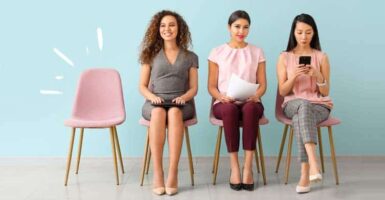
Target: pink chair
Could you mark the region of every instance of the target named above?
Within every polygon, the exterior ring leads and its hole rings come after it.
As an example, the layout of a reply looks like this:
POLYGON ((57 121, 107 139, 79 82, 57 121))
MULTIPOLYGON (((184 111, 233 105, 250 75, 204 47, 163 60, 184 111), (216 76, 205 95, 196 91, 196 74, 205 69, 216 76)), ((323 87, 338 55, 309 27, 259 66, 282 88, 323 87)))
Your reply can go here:
MULTIPOLYGON (((288 144, 285 173, 285 184, 287 184, 288 180, 290 164, 291 160, 291 151, 293 139, 293 134, 294 136, 292 125, 292 121, 284 115, 283 110, 281 106, 283 102, 284 97, 280 95, 277 89, 276 103, 275 114, 277 120, 285 125, 282 138, 275 172, 278 173, 278 171, 283 150, 285 144, 288 127, 290 126, 290 132, 288 144)), ((317 125, 318 139, 319 148, 320 156, 322 171, 324 174, 324 160, 322 142, 321 131, 321 127, 326 127, 328 128, 331 156, 336 183, 338 186, 339 182, 336 160, 334 144, 332 134, 332 126, 340 124, 342 122, 338 119, 331 116, 328 119, 322 122, 317 125)))
MULTIPOLYGON (((217 184, 216 183, 216 179, 218 170, 218 166, 220 153, 222 134, 223 126, 223 121, 219 119, 215 118, 214 114, 213 113, 212 106, 215 100, 213 98, 211 104, 209 120, 212 125, 218 126, 218 130, 217 139, 214 156, 212 172, 213 174, 213 185, 217 184)), ((257 140, 259 152, 259 160, 258 157, 258 153, 256 148, 255 151, 255 157, 257 169, 258 173, 260 173, 260 170, 259 161, 261 165, 262 174, 264 185, 268 184, 267 183, 266 180, 265 167, 263 151, 261 137, 260 130, 258 127, 257 134, 257 140)), ((257 125, 265 125, 269 123, 269 120, 264 116, 262 116, 257 125)))
POLYGON ((114 167, 116 178, 116 184, 119 185, 118 169, 117 164, 117 153, 118 155, 122 171, 124 174, 124 169, 116 126, 124 122, 125 120, 125 109, 120 76, 117 70, 111 69, 89 69, 82 73, 78 85, 75 101, 71 118, 65 121, 66 126, 72 127, 72 132, 67 163, 65 179, 65 186, 67 185, 68 177, 71 163, 72 153, 75 136, 76 128, 80 128, 80 137, 78 151, 76 174, 78 173, 80 161, 84 129, 85 128, 109 128, 111 140, 114 163, 114 167))
MULTIPOLYGON (((195 104, 193 99, 194 113, 194 117, 191 119, 184 121, 185 131, 184 130, 187 149, 189 164, 191 183, 191 185, 194 186, 194 169, 193 165, 191 149, 190 142, 188 127, 197 124, 197 119, 195 109, 195 104)), ((140 124, 147 127, 146 142, 144 150, 144 156, 142 169, 140 186, 143 186, 143 182, 145 173, 148 174, 151 157, 151 152, 149 146, 149 133, 150 121, 147 120, 143 118, 142 117, 139 121, 139 125, 140 124)))

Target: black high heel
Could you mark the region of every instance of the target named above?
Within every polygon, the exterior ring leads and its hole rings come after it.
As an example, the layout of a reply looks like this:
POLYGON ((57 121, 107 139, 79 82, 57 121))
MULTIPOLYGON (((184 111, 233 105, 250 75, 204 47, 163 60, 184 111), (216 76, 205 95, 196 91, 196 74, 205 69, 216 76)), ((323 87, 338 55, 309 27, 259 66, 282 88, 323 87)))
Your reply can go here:
MULTIPOLYGON (((241 186, 242 184, 242 189, 249 191, 253 191, 254 189, 254 182, 250 184, 242 183, 241 186)), ((253 178, 253 174, 251 171, 252 176, 253 178)))
POLYGON ((242 183, 241 186, 242 184, 242 189, 249 191, 253 191, 254 189, 254 182, 250 184, 248 184, 242 183))
MULTIPOLYGON (((230 182, 230 178, 229 178, 229 182, 230 188, 236 191, 240 191, 242 188, 242 183, 238 183, 234 184, 230 182)), ((230 171, 230 176, 231 178, 231 169, 230 171)))

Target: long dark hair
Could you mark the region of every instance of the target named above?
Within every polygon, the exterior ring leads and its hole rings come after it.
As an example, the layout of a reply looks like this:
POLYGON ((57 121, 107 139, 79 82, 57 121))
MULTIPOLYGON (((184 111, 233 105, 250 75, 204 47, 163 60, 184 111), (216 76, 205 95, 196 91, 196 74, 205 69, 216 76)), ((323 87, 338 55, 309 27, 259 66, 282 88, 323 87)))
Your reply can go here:
POLYGON ((175 12, 167 10, 162 10, 154 15, 151 20, 142 42, 140 56, 139 60, 141 64, 151 64, 152 60, 156 55, 163 47, 163 40, 160 35, 159 30, 160 24, 163 17, 168 16, 172 16, 176 18, 178 29, 177 37, 176 40, 177 46, 183 50, 187 50, 191 44, 192 40, 191 39, 191 35, 187 24, 181 15, 175 12))
POLYGON ((242 10, 236 10, 238 11, 234 11, 230 16, 228 20, 228 25, 231 26, 231 24, 235 21, 239 19, 244 19, 248 21, 248 22, 250 26, 251 20, 250 22, 250 18, 247 12, 242 10))
POLYGON ((289 39, 286 51, 288 52, 294 49, 297 45, 297 41, 296 41, 294 32, 296 27, 297 22, 302 22, 307 24, 313 28, 314 34, 310 43, 311 48, 321 51, 321 47, 319 39, 318 30, 315 21, 312 16, 311 16, 307 14, 303 13, 301 14, 296 16, 293 21, 292 24, 289 39))

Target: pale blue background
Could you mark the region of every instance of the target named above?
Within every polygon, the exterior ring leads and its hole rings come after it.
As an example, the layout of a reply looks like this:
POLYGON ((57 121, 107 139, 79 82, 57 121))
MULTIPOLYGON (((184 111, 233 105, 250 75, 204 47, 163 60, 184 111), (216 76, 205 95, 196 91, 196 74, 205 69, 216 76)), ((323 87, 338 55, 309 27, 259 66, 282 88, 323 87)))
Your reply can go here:
MULTIPOLYGON (((295 15, 305 12, 313 15, 318 24, 323 50, 329 54, 331 65, 331 94, 335 103, 333 114, 343 121, 341 125, 334 128, 337 155, 385 155, 385 126, 383 114, 385 110, 384 78, 385 18, 383 1, 333 0, 314 1, 296 0, 285 1, 271 0, 232 1, 228 0, 169 0, 142 0, 134 3, 130 1, 77 1, 73 0, 61 1, 25 1, 15 0, 0 2, 0 156, 66 156, 71 129, 63 127, 63 121, 70 116, 77 81, 81 71, 94 66, 110 66, 119 70, 122 76, 127 112, 127 121, 118 128, 123 155, 133 157, 142 156, 145 132, 145 128, 138 125, 143 99, 137 88, 140 66, 137 61, 139 46, 148 23, 153 14, 162 9, 172 9, 182 14, 190 27, 194 45, 193 50, 200 58, 199 81, 199 92, 196 98, 199 124, 190 129, 193 156, 209 156, 213 154, 217 128, 208 123, 208 114, 210 98, 206 90, 207 74, 207 57, 211 49, 229 40, 226 24, 229 14, 238 9, 243 9, 249 12, 252 21, 250 35, 246 40, 263 48, 267 59, 268 90, 263 98, 266 115, 272 123, 262 127, 263 144, 266 155, 272 156, 277 154, 283 126, 274 119, 276 84, 275 66, 278 55, 286 46, 292 20, 295 15), (76 64, 72 68, 52 52, 55 47, 61 50, 76 64), (104 38, 104 49, 100 52, 97 46, 96 27, 102 27, 104 38), (54 96, 45 96, 38 93, 42 89, 55 89, 63 91, 64 95, 54 96), (54 80, 55 75, 64 75, 64 80, 54 80), (86 54, 85 46, 89 46, 90 54, 86 54)), ((84 156, 111 156, 111 151, 108 130, 86 131, 84 149, 84 156)), ((324 142, 327 153, 329 148, 327 137, 324 133, 324 142)), ((225 153, 225 145, 221 152, 225 153)))

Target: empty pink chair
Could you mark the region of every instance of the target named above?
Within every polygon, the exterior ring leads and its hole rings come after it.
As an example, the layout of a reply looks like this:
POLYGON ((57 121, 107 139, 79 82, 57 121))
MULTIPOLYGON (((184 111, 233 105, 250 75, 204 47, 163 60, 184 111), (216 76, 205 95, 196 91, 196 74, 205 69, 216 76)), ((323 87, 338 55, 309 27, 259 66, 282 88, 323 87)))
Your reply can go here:
POLYGON ((124 169, 116 126, 124 122, 125 120, 125 109, 120 76, 117 70, 111 69, 88 69, 82 73, 79 81, 71 118, 65 121, 66 126, 72 127, 72 132, 67 163, 65 178, 65 186, 67 185, 69 172, 71 163, 72 153, 75 136, 76 128, 80 128, 80 137, 78 151, 76 174, 78 173, 83 139, 84 128, 110 128, 110 133, 115 173, 116 177, 116 184, 119 185, 119 181, 117 163, 117 153, 118 155, 122 171, 124 174, 124 169))
MULTIPOLYGON (((192 156, 190 143, 189 132, 188 127, 197 124, 197 119, 195 109, 195 104, 193 99, 194 113, 194 117, 191 119, 184 121, 185 131, 184 130, 185 136, 186 144, 188 156, 190 173, 191 183, 192 187, 194 184, 194 170, 192 156)), ((151 158, 151 152, 149 146, 149 133, 150 121, 147 120, 142 117, 139 121, 139 125, 140 124, 147 127, 146 140, 145 148, 144 149, 144 153, 143 164, 142 169, 140 186, 143 186, 144 177, 145 173, 148 174, 149 167, 151 158)))
MULTIPOLYGON (((288 127, 290 126, 290 132, 288 144, 285 173, 285 184, 287 184, 288 180, 290 166, 291 158, 291 151, 294 132, 293 134, 292 122, 291 119, 287 118, 284 114, 282 107, 282 104, 284 100, 284 97, 280 95, 278 90, 277 90, 275 114, 277 120, 285 125, 279 151, 278 159, 276 164, 276 168, 275 172, 278 173, 280 162, 282 156, 283 150, 285 144, 288 127)), ((324 162, 322 142, 321 131, 321 127, 327 127, 328 129, 330 146, 331 156, 333 167, 335 179, 337 186, 339 183, 338 174, 336 161, 334 144, 332 134, 332 126, 340 124, 342 122, 338 119, 331 116, 330 115, 328 119, 318 124, 318 140, 320 156, 322 171, 324 174, 324 162)))
MULTIPOLYGON (((217 176, 219 159, 221 144, 223 125, 223 121, 219 119, 215 118, 214 114, 213 113, 212 106, 215 100, 213 98, 212 100, 209 117, 210 123, 213 125, 218 126, 218 130, 217 139, 214 156, 212 172, 213 174, 213 185, 217 184, 216 183, 216 178, 217 176)), ((259 174, 260 171, 259 162, 261 165, 262 174, 264 185, 266 185, 267 184, 265 171, 265 167, 263 151, 261 137, 260 130, 258 127, 257 136, 257 144, 259 151, 259 159, 257 149, 255 149, 255 155, 257 170, 259 174)), ((261 117, 257 125, 265 125, 269 123, 269 120, 264 116, 261 117)))

